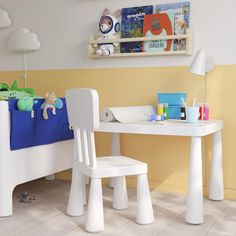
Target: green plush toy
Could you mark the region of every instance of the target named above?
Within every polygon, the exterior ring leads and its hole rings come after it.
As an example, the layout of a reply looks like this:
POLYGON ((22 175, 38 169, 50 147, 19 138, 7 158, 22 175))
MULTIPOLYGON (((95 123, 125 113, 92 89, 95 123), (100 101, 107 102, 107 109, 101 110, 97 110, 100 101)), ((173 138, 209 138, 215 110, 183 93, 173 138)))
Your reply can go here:
POLYGON ((19 98, 28 97, 36 97, 34 89, 30 88, 18 88, 18 82, 19 81, 15 80, 10 88, 9 88, 7 84, 1 83, 0 84, 0 97, 4 100, 8 100, 12 98, 21 99, 19 98))
POLYGON ((29 97, 30 95, 28 93, 19 91, 0 91, 0 98, 1 96, 3 100, 15 99, 19 99, 25 97, 29 97))
POLYGON ((8 91, 9 89, 8 85, 4 83, 0 83, 0 91, 8 91))
POLYGON ((33 111, 33 109, 34 101, 32 97, 22 97, 24 98, 20 98, 17 103, 17 108, 21 111, 33 111))
POLYGON ((12 85, 10 89, 12 91, 24 92, 28 94, 33 97, 35 96, 35 93, 34 89, 30 88, 18 88, 18 82, 19 81, 15 80, 12 85))

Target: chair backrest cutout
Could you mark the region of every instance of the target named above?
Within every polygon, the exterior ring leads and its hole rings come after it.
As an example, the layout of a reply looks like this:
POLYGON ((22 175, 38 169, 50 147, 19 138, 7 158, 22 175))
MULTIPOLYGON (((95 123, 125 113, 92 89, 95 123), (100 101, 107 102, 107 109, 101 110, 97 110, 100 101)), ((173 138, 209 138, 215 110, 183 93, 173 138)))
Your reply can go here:
POLYGON ((91 167, 96 168, 96 156, 94 134, 94 130, 99 128, 99 99, 98 94, 96 90, 90 89, 81 88, 79 89, 71 89, 66 91, 66 101, 69 120, 71 126, 73 127, 74 131, 75 154, 75 158, 79 160, 80 163, 91 167))

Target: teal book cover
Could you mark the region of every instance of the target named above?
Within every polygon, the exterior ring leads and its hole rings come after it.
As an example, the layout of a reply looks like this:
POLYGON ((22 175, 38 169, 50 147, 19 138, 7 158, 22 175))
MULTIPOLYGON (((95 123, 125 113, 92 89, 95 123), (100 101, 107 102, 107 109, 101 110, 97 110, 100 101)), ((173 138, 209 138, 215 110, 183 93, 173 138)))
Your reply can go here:
MULTIPOLYGON (((189 28, 190 22, 190 2, 180 2, 180 3, 160 4, 159 3, 156 7, 156 13, 168 13, 172 12, 174 15, 174 34, 177 35, 186 34, 187 29, 189 28)), ((186 40, 184 39, 175 39, 173 44, 174 50, 175 51, 181 50, 185 50, 186 48, 186 40)))

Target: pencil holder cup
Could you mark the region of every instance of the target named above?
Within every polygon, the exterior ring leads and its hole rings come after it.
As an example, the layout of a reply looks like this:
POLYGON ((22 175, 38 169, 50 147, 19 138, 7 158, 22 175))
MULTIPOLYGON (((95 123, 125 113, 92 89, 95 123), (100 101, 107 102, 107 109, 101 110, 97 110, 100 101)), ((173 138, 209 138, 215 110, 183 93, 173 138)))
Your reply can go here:
POLYGON ((199 107, 186 107, 186 118, 187 122, 192 123, 196 123, 198 122, 199 114, 199 107))

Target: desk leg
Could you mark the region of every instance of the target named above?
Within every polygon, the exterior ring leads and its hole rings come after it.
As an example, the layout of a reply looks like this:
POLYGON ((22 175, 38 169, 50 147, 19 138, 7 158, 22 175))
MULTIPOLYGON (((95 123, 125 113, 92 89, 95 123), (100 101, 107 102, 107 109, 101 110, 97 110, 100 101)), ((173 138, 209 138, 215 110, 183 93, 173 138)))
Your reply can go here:
POLYGON ((224 198, 224 194, 223 177, 222 158, 222 144, 221 131, 219 131, 213 134, 212 160, 211 158, 211 173, 210 177, 209 194, 209 199, 214 200, 223 200, 224 198))
MULTIPOLYGON (((118 133, 112 133, 112 141, 111 154, 114 155, 120 155, 121 151, 120 150, 120 134, 118 133)), ((114 186, 114 179, 112 178, 110 178, 110 183, 109 185, 112 189, 114 186)))
POLYGON ((202 183, 203 185, 202 174, 202 158, 201 141, 201 137, 192 137, 191 140, 190 160, 189 169, 188 190, 187 201, 187 205, 186 214, 185 218, 186 222, 193 224, 199 224, 203 223, 203 188, 202 183))

